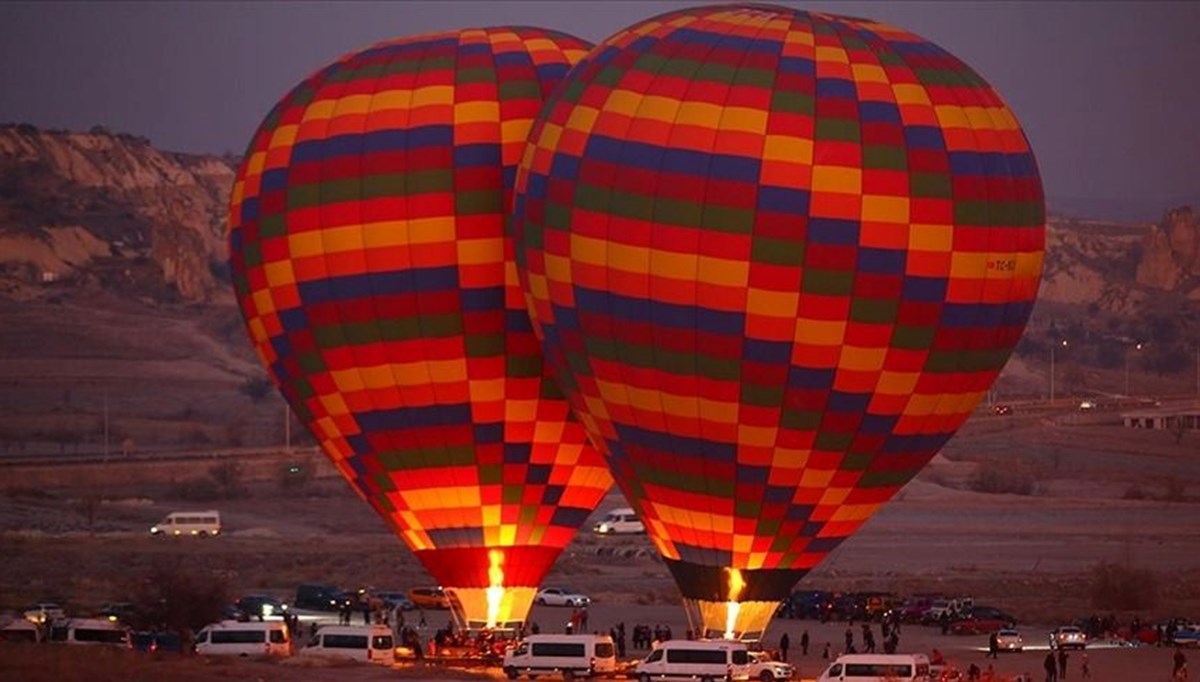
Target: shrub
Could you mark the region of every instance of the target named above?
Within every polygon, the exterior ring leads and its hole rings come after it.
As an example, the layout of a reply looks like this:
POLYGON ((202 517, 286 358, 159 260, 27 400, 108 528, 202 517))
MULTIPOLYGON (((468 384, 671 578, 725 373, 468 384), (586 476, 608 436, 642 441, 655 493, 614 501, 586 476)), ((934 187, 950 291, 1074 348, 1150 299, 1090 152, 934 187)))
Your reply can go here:
POLYGON ((145 626, 162 627, 175 632, 193 631, 222 618, 229 596, 227 580, 214 572, 191 567, 185 559, 176 557, 162 560, 151 566, 136 593, 135 607, 145 618, 145 626))
POLYGON ((195 502, 208 502, 221 499, 222 493, 217 483, 210 478, 198 477, 181 481, 173 485, 169 492, 170 496, 178 499, 195 502))
POLYGON ((246 378, 241 385, 239 390, 245 395, 255 402, 259 402, 269 394, 273 385, 269 378, 262 376, 246 378))
POLYGON ((1103 562, 1093 567, 1091 574, 1091 582, 1089 591, 1093 607, 1103 610, 1131 611, 1152 609, 1157 605, 1158 591, 1158 578, 1151 570, 1140 569, 1109 562, 1103 562))

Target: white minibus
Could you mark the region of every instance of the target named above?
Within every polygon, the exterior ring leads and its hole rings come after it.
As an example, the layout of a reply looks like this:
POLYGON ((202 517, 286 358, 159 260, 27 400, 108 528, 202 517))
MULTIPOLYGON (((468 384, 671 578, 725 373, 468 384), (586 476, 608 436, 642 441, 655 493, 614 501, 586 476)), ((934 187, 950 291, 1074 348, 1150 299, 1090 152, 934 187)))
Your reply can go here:
POLYGON ((129 629, 121 625, 105 619, 74 618, 54 621, 50 628, 49 641, 69 644, 92 645, 106 645, 122 648, 131 648, 131 635, 129 629))
POLYGON ((160 522, 150 528, 150 533, 154 535, 173 536, 192 536, 203 537, 219 535, 222 529, 220 515, 217 511, 210 510, 206 511, 184 512, 172 512, 160 522))
POLYGON ((920 654, 844 654, 837 658, 818 679, 818 682, 930 682, 930 664, 927 656, 920 654))
POLYGON ((634 675, 642 682, 685 679, 707 681, 725 680, 730 681, 747 679, 750 660, 745 643, 728 640, 669 640, 662 643, 636 666, 634 675))
POLYGON ((389 627, 382 625, 337 626, 328 625, 320 628, 313 636, 306 646, 297 652, 300 656, 318 656, 332 658, 342 658, 390 666, 395 663, 395 649, 393 633, 389 627))
POLYGON ((257 621, 244 622, 228 620, 208 625, 199 632, 195 639, 195 650, 198 655, 287 656, 291 654, 291 644, 287 626, 281 621, 257 621))
POLYGON ((505 652, 502 668, 508 679, 516 679, 523 674, 532 679, 540 675, 558 673, 568 682, 576 677, 611 676, 616 670, 615 648, 611 636, 588 634, 539 634, 526 637, 505 652))

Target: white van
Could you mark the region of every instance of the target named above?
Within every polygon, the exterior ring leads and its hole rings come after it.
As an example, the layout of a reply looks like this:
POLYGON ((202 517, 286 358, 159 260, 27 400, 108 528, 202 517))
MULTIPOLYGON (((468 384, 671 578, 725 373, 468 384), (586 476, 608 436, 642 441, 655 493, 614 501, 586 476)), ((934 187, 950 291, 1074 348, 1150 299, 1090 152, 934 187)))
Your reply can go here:
POLYGON ((381 625, 337 626, 329 625, 320 628, 304 648, 296 652, 302 656, 317 656, 333 658, 342 658, 391 666, 395 661, 395 649, 393 633, 389 627, 381 625))
POLYGON ((180 536, 186 535, 202 537, 219 535, 222 527, 219 512, 208 509, 208 511, 182 512, 172 512, 160 522, 150 528, 151 535, 180 536))
POLYGON ((516 679, 523 673, 530 679, 542 674, 561 673, 564 680, 596 675, 611 676, 616 670, 615 648, 611 636, 587 634, 564 635, 554 634, 540 634, 527 637, 505 651, 502 667, 508 679, 516 679))
POLYGON ((289 656, 291 652, 290 636, 286 625, 281 621, 260 621, 256 622, 222 621, 207 626, 198 633, 194 641, 196 654, 205 655, 268 656, 289 656))
POLYGON ((84 645, 106 645, 121 648, 131 648, 131 634, 128 628, 105 619, 97 619, 75 618, 55 621, 50 628, 49 637, 49 642, 84 645))
POLYGON ((838 657, 819 678, 817 682, 931 682, 929 658, 922 654, 845 654, 838 657))
POLYGON ((642 661, 637 664, 634 674, 641 682, 656 680, 689 679, 713 682, 717 680, 731 681, 748 679, 749 654, 746 645, 741 642, 729 640, 669 640, 663 642, 642 661))
POLYGON ((604 518, 593 526, 593 532, 599 534, 632 534, 645 533, 645 527, 632 508, 617 508, 608 512, 604 518))

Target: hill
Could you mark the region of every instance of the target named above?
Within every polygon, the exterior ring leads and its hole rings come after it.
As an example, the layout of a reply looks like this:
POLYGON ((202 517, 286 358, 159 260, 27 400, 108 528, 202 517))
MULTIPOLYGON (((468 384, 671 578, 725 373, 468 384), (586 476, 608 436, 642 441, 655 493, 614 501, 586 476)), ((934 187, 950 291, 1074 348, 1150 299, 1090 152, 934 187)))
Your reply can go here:
MULTIPOLYGON (((109 447, 198 447, 212 445, 279 443, 285 436, 283 403, 269 386, 244 332, 229 283, 225 235, 227 203, 237 159, 156 150, 146 139, 96 128, 86 133, 42 130, 26 125, 0 126, 0 318, 6 322, 0 346, 0 448, 36 452, 103 448, 106 421, 109 447)), ((1200 218, 1188 207, 1167 210, 1159 223, 1126 223, 1051 217, 1043 291, 1025 340, 996 388, 1001 397, 1044 395, 1050 344, 1069 338, 1072 351, 1061 355, 1061 391, 1121 391, 1127 354, 1136 342, 1146 342, 1132 363, 1132 373, 1147 393, 1187 392, 1200 319, 1200 218)))

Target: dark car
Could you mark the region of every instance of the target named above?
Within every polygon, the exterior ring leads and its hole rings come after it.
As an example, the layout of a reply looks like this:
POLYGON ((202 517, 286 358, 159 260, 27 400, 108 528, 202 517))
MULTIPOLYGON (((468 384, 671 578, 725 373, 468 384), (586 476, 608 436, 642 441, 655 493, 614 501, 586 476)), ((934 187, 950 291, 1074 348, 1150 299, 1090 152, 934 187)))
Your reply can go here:
POLYGON ((183 645, 180 637, 177 633, 150 631, 148 632, 135 632, 132 637, 132 647, 135 651, 146 652, 183 653, 183 645))
POLYGON ((141 619, 141 615, 137 608, 131 603, 127 602, 106 603, 98 613, 99 617, 115 622, 119 622, 126 625, 133 625, 141 619))
POLYGON ((333 585, 325 584, 303 584, 298 586, 293 606, 297 608, 322 611, 337 611, 341 606, 341 590, 333 585))
POLYGON ((237 600, 234 605, 239 611, 248 617, 262 620, 268 618, 282 618, 290 607, 281 600, 267 595, 246 595, 237 600))

